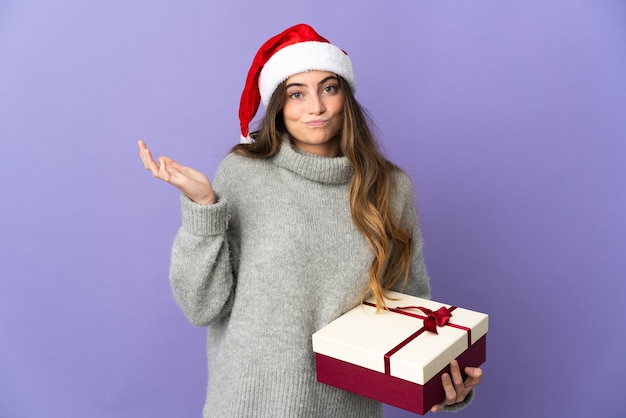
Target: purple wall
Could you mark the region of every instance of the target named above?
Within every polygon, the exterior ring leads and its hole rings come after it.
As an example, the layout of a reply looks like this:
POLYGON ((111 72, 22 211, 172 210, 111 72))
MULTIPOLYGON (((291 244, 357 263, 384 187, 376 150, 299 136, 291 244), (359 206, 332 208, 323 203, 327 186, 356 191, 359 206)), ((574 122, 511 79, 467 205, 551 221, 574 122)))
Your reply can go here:
MULTIPOLYGON (((0 340, 0 416, 16 418, 199 417, 206 383, 204 330, 189 325, 172 300, 167 278, 169 249, 180 220, 177 191, 153 179, 143 169, 136 152, 136 140, 143 137, 157 154, 166 153, 212 176, 220 159, 238 139, 237 106, 247 69, 255 50, 265 39, 292 24, 305 20, 350 53, 355 66, 359 98, 376 120, 388 155, 411 173, 416 185, 434 298, 490 313, 491 323, 485 378, 473 405, 456 417, 618 417, 626 412, 620 385, 626 372, 624 319, 626 216, 626 3, 619 1, 566 0, 435 2, 292 1, 230 2, 186 1, 104 2, 4 0, 0 5, 0 340)), ((405 412, 387 408, 387 417, 409 417, 405 412)))

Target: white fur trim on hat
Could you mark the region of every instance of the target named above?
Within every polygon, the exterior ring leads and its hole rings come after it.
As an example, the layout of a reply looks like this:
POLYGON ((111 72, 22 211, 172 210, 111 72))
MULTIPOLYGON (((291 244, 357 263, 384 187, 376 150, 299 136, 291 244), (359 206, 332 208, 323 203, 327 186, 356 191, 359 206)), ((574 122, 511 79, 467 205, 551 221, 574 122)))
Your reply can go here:
POLYGON ((262 101, 267 106, 273 93, 279 85, 293 75, 311 70, 328 71, 341 76, 348 82, 352 90, 355 90, 354 76, 351 61, 348 55, 335 45, 329 43, 313 41, 307 41, 294 44, 285 47, 276 52, 265 64, 259 76, 259 89, 262 101))

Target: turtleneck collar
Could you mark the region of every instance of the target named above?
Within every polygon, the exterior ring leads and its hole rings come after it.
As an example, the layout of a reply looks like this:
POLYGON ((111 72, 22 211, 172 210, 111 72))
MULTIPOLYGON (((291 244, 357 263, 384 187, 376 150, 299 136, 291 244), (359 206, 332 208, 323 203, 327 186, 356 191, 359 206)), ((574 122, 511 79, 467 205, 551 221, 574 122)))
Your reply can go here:
POLYGON ((289 139, 285 139, 278 153, 273 157, 273 161, 276 165, 296 173, 310 180, 322 183, 333 184, 344 184, 348 182, 352 176, 354 169, 346 157, 325 157, 304 151, 294 146, 289 139))

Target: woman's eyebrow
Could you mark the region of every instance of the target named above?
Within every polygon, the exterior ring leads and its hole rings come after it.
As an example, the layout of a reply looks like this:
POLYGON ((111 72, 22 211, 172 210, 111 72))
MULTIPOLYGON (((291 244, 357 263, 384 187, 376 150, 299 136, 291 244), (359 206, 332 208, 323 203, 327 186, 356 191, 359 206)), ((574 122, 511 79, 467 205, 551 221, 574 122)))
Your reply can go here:
POLYGON ((337 76, 332 75, 325 78, 321 81, 318 84, 318 86, 323 84, 331 80, 339 81, 337 76))
MULTIPOLYGON (((331 80, 339 81, 337 76, 332 75, 325 78, 318 83, 318 86, 323 84, 331 80)), ((287 87, 284 88, 288 89, 291 87, 302 87, 306 85, 303 83, 291 83, 285 86, 287 87)))
POLYGON ((291 83, 285 86, 287 87, 284 88, 288 89, 292 87, 302 87, 306 85, 302 83, 291 83))

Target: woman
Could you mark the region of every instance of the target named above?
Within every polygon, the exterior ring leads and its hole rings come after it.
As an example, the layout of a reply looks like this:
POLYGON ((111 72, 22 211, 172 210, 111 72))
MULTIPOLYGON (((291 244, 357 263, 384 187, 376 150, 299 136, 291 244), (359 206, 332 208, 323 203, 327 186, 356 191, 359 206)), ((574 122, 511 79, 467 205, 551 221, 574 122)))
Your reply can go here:
MULTIPOLYGON (((209 327, 207 345, 210 379, 203 413, 205 417, 382 417, 380 403, 317 382, 310 335, 358 304, 366 294, 374 294, 380 306, 384 306, 382 290, 392 288, 421 297, 429 297, 429 280, 422 261, 420 228, 417 223, 411 182, 405 174, 379 153, 362 110, 354 97, 354 77, 349 56, 306 25, 297 25, 266 41, 255 57, 241 98, 240 117, 243 142, 235 147, 219 166, 213 185, 202 173, 161 156, 156 163, 143 141, 139 141, 140 155, 147 170, 182 191, 183 224, 175 239, 172 254, 170 276, 176 301, 193 325, 209 327), (249 135, 248 126, 262 100, 267 109, 259 130, 249 135)), ((463 383, 457 363, 452 362, 452 375, 442 377, 446 398, 432 410, 456 410, 468 404, 472 388, 481 382, 481 369, 467 368, 468 379, 463 383)))

